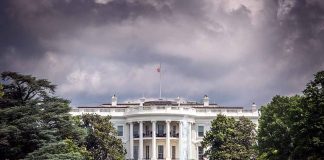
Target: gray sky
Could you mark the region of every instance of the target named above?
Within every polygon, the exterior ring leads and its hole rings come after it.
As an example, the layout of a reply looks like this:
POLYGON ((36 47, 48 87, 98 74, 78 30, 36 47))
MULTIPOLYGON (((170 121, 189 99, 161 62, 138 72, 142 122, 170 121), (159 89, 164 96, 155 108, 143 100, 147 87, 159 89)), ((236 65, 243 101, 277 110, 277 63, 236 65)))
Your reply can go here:
POLYGON ((15 71, 25 74, 32 74, 40 78, 46 78, 58 85, 57 94, 71 100, 73 106, 96 105, 109 102, 113 93, 117 94, 119 101, 125 101, 141 97, 159 97, 159 75, 156 70, 160 62, 162 63, 162 75, 163 97, 181 97, 193 100, 200 101, 204 94, 208 94, 211 100, 221 105, 238 106, 249 106, 253 102, 262 105, 269 102, 274 95, 292 95, 301 93, 307 82, 313 78, 313 74, 324 69, 324 1, 318 0, 182 0, 59 0, 1 0, 0 5, 0 71, 15 71))

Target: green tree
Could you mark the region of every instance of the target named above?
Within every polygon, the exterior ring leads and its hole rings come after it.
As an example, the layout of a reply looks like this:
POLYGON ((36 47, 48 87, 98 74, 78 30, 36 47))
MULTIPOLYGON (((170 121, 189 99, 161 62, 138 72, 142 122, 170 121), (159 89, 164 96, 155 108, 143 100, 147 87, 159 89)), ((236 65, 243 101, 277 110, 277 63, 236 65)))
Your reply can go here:
POLYGON ((324 105, 324 70, 315 74, 315 78, 306 85, 306 88, 303 92, 304 95, 300 105, 300 107, 292 109, 294 111, 291 115, 291 131, 293 135, 292 139, 293 147, 292 155, 292 159, 324 159, 324 105))
POLYGON ((93 159, 124 159, 125 152, 121 140, 117 138, 116 131, 111 122, 109 117, 102 117, 98 115, 84 115, 80 117, 72 117, 69 113, 70 109, 68 100, 60 98, 54 96, 55 90, 55 85, 44 79, 38 79, 30 75, 23 75, 13 72, 4 72, 1 74, 2 80, 3 92, 3 96, 0 100, 0 159, 93 159))
POLYGON ((52 84, 48 80, 44 79, 37 79, 37 78, 30 75, 24 75, 14 72, 1 72, 1 77, 4 82, 2 85, 3 85, 3 89, 4 95, 0 102, 0 107, 8 107, 16 105, 23 105, 27 102, 33 99, 40 100, 47 97, 51 94, 53 94, 56 86, 52 84))
POLYGON ((258 143, 259 159, 268 159, 272 160, 287 159, 324 159, 324 150, 323 152, 324 144, 324 126, 323 128, 324 120, 324 116, 323 112, 324 104, 324 91, 323 87, 324 81, 324 71, 316 73, 314 80, 307 84, 302 96, 294 96, 290 97, 282 96, 275 96, 269 104, 261 107, 261 117, 259 118, 258 143))
POLYGON ((218 115, 212 122, 210 131, 207 132, 203 140, 202 145, 206 149, 205 154, 209 159, 214 160, 237 160, 250 159, 254 157, 254 153, 253 146, 255 143, 255 125, 249 119, 242 117, 237 121, 231 117, 227 117, 223 115, 218 115))
POLYGON ((28 155, 25 159, 28 160, 37 160, 44 159, 59 160, 63 159, 76 160, 80 160, 91 159, 90 154, 85 148, 77 146, 72 140, 67 139, 65 140, 53 143, 49 143, 43 146, 37 150, 28 155))
POLYGON ((69 105, 69 101, 51 96, 50 92, 54 93, 55 86, 46 80, 39 80, 34 77, 27 75, 27 76, 18 74, 13 72, 5 72, 1 74, 3 78, 4 94, 3 99, 1 99, 0 118, 0 157, 3 159, 19 159, 24 158, 27 154, 32 152, 49 143, 54 143, 68 138, 77 142, 82 140, 85 134, 79 131, 78 127, 73 125, 72 118, 69 113, 70 109, 69 105))
MULTIPOLYGON (((266 106, 261 107, 261 116, 259 119, 258 142, 258 149, 260 153, 259 159, 276 159, 280 160, 283 159, 287 159, 291 155, 292 149, 292 141, 291 143, 292 136, 290 131, 291 127, 290 128, 291 123, 290 119, 291 115, 293 109, 297 110, 301 100, 300 96, 287 97, 285 96, 275 96, 270 103, 266 106)), ((299 117, 295 117, 298 119, 299 117)), ((298 114, 295 115, 298 116, 298 114)))
POLYGON ((99 160, 120 160, 124 159, 126 152, 123 146, 121 139, 117 138, 117 134, 116 130, 113 125, 110 121, 111 117, 109 116, 101 116, 93 114, 86 114, 81 116, 81 120, 82 122, 81 126, 87 129, 87 135, 85 139, 85 145, 87 149, 91 154, 94 159, 99 160))

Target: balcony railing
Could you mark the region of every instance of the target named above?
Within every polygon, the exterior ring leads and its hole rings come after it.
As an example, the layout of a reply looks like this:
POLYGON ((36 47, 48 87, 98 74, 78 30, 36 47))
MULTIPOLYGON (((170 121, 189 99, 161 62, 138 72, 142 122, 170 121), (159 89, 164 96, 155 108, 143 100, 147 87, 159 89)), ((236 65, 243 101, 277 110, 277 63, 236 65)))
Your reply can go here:
POLYGON ((146 114, 182 114, 198 116, 215 116, 218 114, 222 114, 232 116, 255 116, 255 117, 259 116, 258 111, 256 110, 246 110, 238 108, 239 109, 231 108, 212 107, 208 108, 201 108, 197 106, 187 107, 189 106, 137 106, 133 107, 127 106, 119 106, 123 108, 118 108, 118 106, 115 108, 89 108, 73 108, 70 113, 74 115, 78 115, 86 113, 93 113, 101 115, 122 116, 134 115, 139 114, 139 115, 146 114))
POLYGON ((170 137, 173 137, 178 138, 179 137, 179 133, 170 133, 170 137))
POLYGON ((166 133, 158 133, 157 132, 156 137, 166 137, 166 133))

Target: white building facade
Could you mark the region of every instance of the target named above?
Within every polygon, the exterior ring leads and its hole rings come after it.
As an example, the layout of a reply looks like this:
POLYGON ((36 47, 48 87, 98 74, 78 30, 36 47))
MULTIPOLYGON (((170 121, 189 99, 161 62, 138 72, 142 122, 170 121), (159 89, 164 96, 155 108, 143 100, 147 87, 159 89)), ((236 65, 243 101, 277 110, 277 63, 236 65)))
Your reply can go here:
POLYGON ((250 110, 246 110, 241 107, 225 107, 214 104, 209 104, 209 100, 206 95, 203 99, 203 103, 187 102, 177 98, 174 100, 146 100, 142 97, 138 103, 129 103, 117 104, 117 97, 113 95, 111 104, 103 104, 97 107, 80 107, 76 108, 71 111, 71 115, 79 115, 87 113, 92 113, 102 115, 104 116, 109 115, 113 118, 111 120, 117 130, 118 135, 122 140, 127 152, 126 159, 151 160, 157 160, 161 159, 172 160, 178 159, 183 160, 188 160, 193 159, 197 160, 202 159, 203 149, 201 145, 204 135, 211 127, 211 122, 218 114, 222 114, 228 116, 236 118, 243 116, 250 118, 257 125, 259 115, 255 105, 254 104, 250 110))

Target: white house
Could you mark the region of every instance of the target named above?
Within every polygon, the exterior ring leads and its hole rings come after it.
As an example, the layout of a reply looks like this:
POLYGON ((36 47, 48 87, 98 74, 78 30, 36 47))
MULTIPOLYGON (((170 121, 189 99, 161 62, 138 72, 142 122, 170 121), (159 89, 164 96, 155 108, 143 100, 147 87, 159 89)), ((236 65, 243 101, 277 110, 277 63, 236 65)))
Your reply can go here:
POLYGON ((111 104, 105 104, 95 107, 80 107, 76 108, 71 111, 71 115, 78 115, 86 113, 95 113, 103 116, 108 115, 112 117, 111 121, 115 126, 118 132, 118 135, 122 140, 127 151, 126 159, 152 159, 150 160, 165 159, 167 160, 176 159, 186 160, 191 159, 202 159, 203 148, 201 146, 201 142, 206 131, 210 130, 211 122, 218 114, 221 114, 237 118, 243 116, 250 118, 257 125, 259 115, 255 103, 250 110, 246 110, 242 107, 226 107, 215 104, 210 104, 208 96, 204 96, 202 103, 185 101, 179 98, 179 97, 173 100, 157 99, 159 100, 146 100, 145 98, 141 98, 138 103, 117 103, 117 97, 113 95, 111 104))

